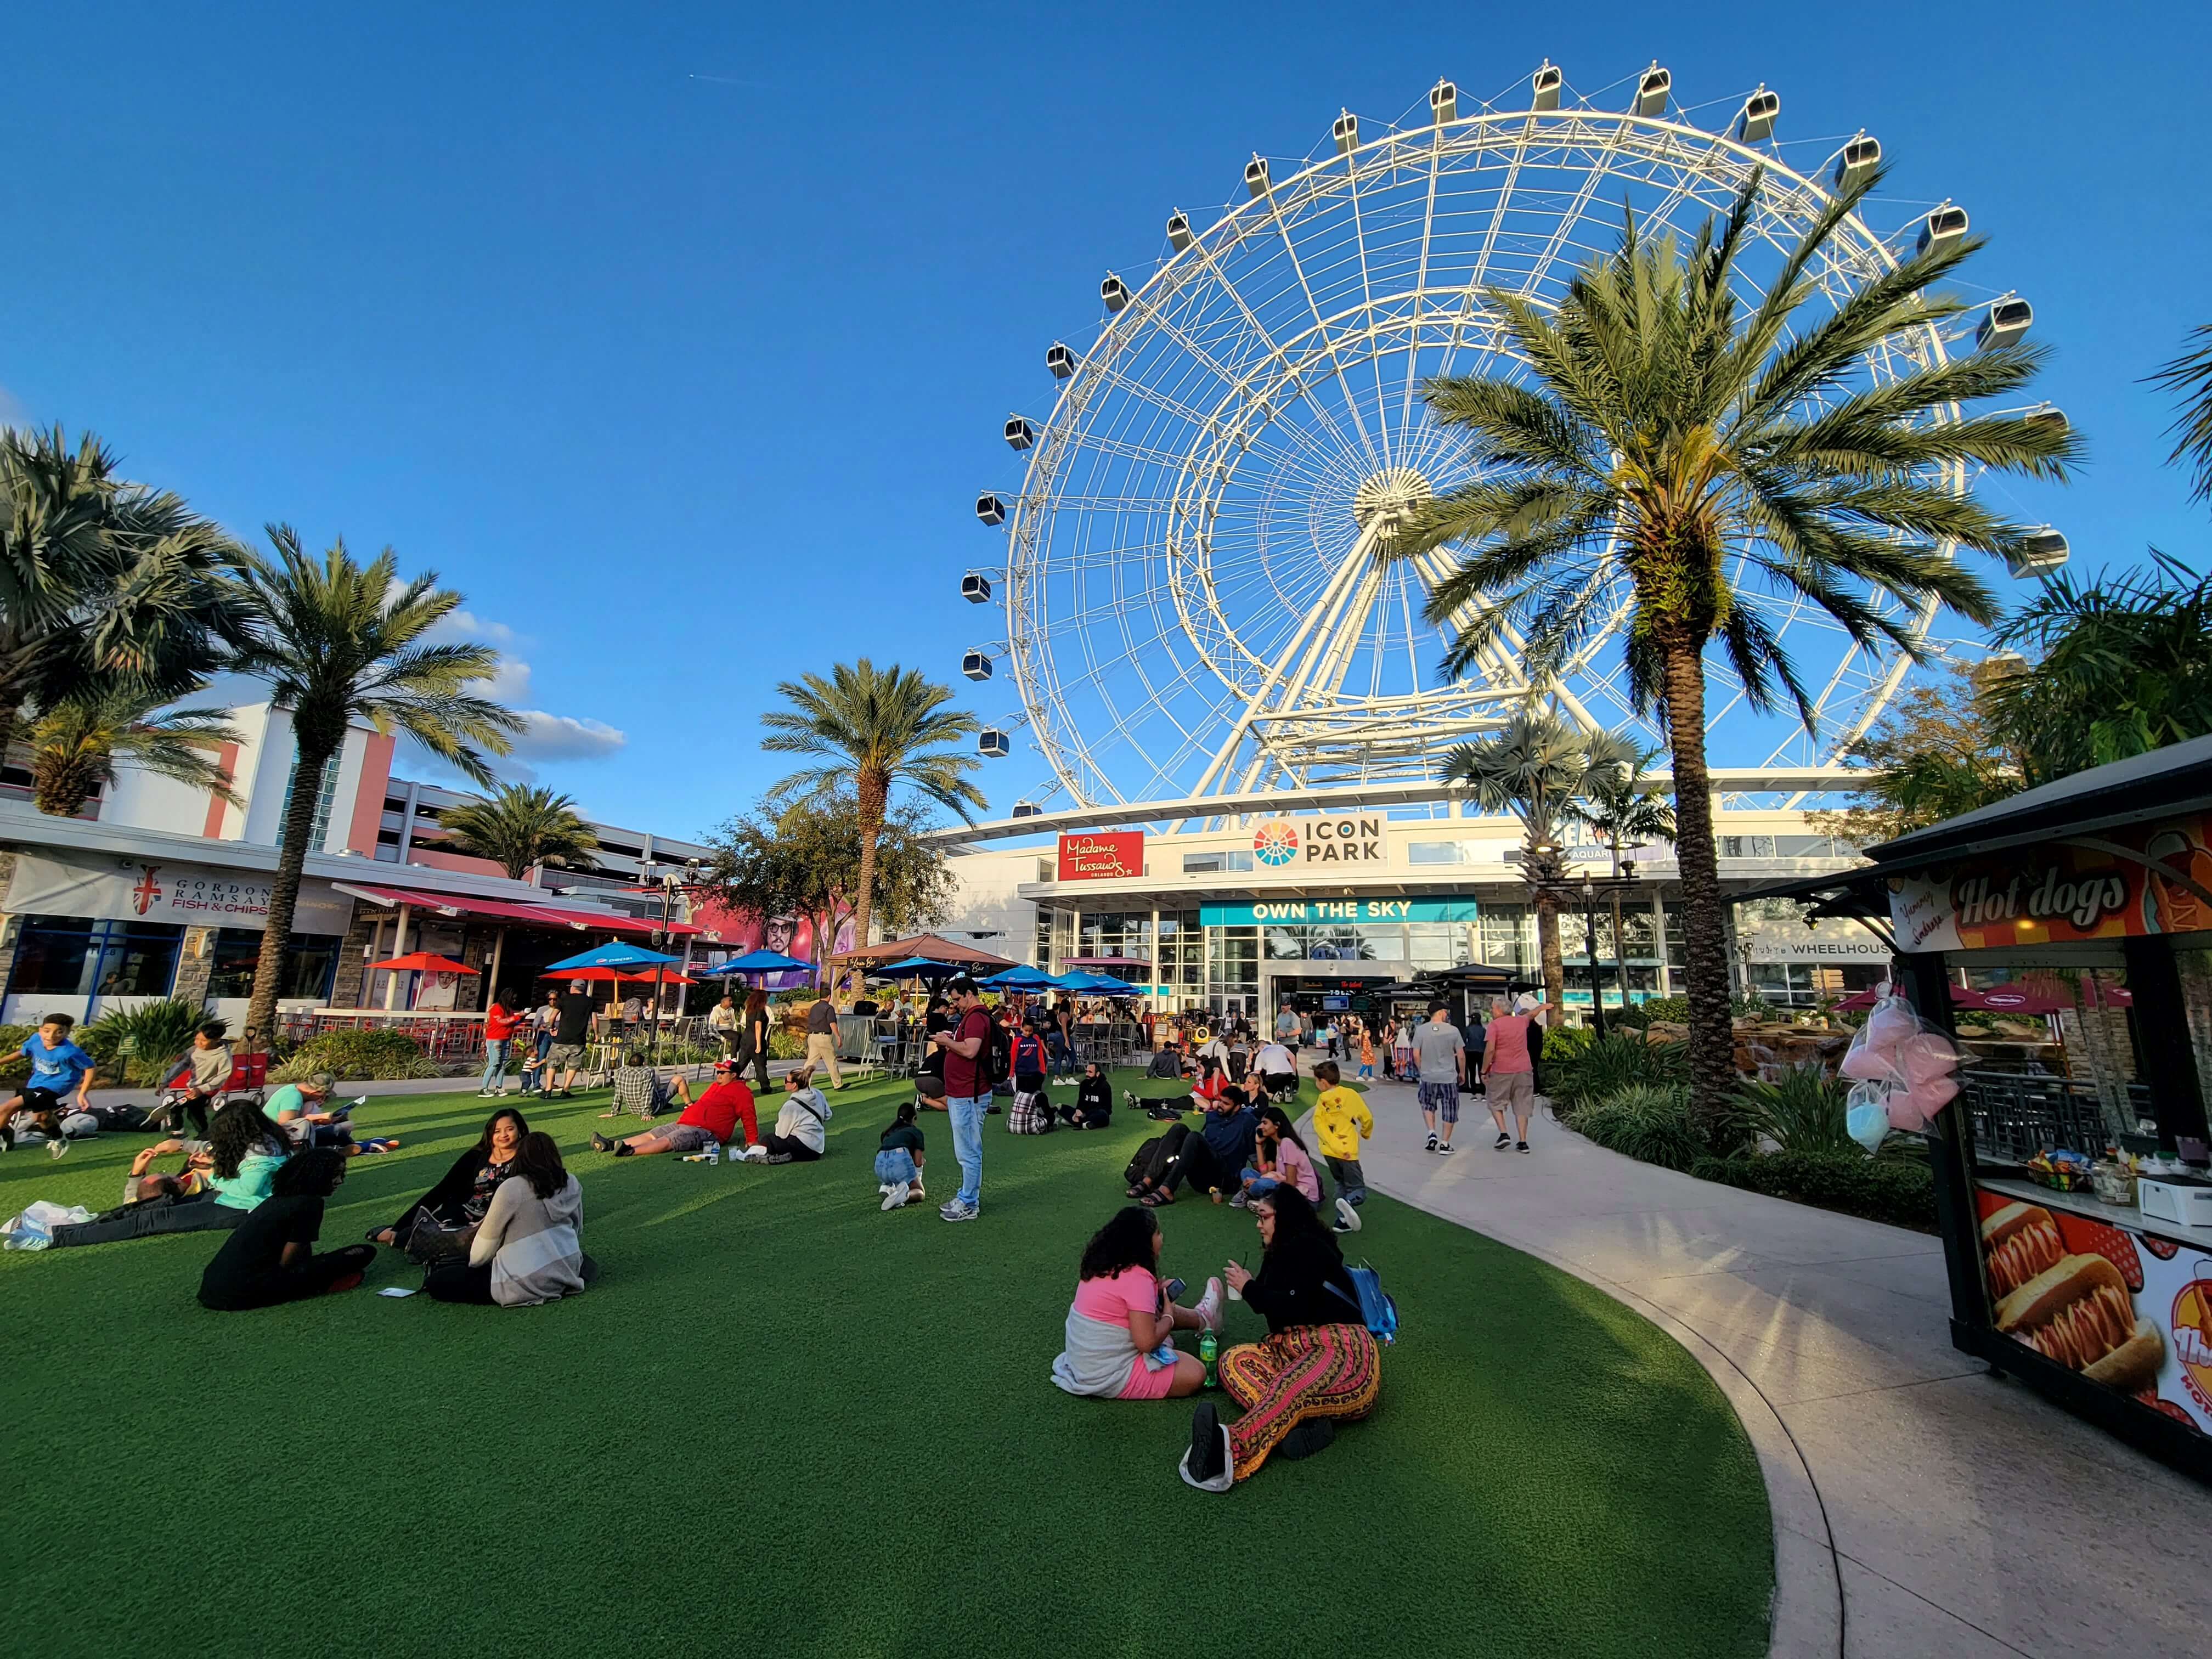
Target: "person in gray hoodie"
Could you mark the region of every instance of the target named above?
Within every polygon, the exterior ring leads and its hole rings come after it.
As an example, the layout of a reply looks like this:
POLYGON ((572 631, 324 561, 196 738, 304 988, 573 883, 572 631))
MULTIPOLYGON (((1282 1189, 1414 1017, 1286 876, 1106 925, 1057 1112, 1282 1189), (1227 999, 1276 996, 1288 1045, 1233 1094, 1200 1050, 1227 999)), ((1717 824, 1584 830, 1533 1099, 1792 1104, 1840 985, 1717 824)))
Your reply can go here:
POLYGON ((525 1135, 514 1159, 514 1173, 500 1184, 472 1242, 467 1261, 435 1268, 427 1276, 423 1288, 437 1300, 512 1307, 532 1305, 582 1291, 597 1270, 581 1250, 580 1231, 582 1210, 580 1184, 566 1170, 553 1137, 540 1131, 525 1135))

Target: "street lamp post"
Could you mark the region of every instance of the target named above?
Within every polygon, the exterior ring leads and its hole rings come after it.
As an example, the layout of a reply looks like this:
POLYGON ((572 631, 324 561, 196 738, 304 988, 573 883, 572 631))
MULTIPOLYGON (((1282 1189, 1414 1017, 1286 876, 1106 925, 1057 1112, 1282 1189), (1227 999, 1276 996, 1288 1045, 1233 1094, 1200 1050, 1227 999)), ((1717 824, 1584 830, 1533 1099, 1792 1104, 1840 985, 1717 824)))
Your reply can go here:
POLYGON ((1593 1006, 1593 1032, 1595 1041, 1602 1042, 1606 1035, 1595 927, 1596 887, 1593 879, 1585 876, 1581 887, 1585 915, 1587 953, 1593 1006))
MULTIPOLYGON (((672 905, 676 894, 698 880, 702 867, 696 860, 688 860, 680 869, 673 866, 660 867, 656 877, 656 866, 649 862, 641 872, 647 882, 656 881, 660 888, 662 912, 661 925, 655 933, 656 947, 665 954, 672 938, 672 905)), ((656 1068, 664 1006, 665 963, 655 963, 651 1062, 656 1068)))

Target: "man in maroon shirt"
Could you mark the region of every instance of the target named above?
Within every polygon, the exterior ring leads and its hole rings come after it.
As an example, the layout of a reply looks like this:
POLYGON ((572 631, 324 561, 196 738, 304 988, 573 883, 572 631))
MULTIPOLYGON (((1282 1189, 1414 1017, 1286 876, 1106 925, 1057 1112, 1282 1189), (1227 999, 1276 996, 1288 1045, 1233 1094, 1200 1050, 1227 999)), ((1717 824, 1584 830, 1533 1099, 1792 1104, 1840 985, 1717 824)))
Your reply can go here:
POLYGON ((989 1104, 993 1082, 989 1069, 990 1019, 974 981, 963 977, 947 987, 958 1016, 954 1030, 933 1034, 931 1044, 943 1051, 946 1103, 953 1135, 955 1155, 962 1171, 962 1185, 956 1195, 940 1208, 940 1218, 951 1222, 973 1221, 980 1212, 982 1152, 982 1118, 989 1104))

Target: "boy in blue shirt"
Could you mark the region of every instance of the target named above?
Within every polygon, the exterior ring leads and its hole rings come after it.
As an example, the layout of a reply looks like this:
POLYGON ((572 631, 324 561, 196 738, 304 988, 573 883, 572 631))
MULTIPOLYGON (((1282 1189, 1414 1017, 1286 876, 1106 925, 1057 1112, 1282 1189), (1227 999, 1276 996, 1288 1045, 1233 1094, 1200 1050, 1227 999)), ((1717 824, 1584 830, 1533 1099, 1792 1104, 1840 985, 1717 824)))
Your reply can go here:
POLYGON ((75 1022, 68 1016, 52 1013, 41 1021, 37 1034, 23 1042, 18 1053, 30 1062, 31 1073, 20 1093, 0 1106, 0 1153, 9 1149, 11 1132, 10 1121, 19 1109, 27 1112, 47 1137, 52 1157, 63 1157, 69 1146, 58 1124, 64 1094, 75 1093, 74 1110, 88 1110, 88 1093, 94 1079, 93 1058, 69 1037, 75 1022))

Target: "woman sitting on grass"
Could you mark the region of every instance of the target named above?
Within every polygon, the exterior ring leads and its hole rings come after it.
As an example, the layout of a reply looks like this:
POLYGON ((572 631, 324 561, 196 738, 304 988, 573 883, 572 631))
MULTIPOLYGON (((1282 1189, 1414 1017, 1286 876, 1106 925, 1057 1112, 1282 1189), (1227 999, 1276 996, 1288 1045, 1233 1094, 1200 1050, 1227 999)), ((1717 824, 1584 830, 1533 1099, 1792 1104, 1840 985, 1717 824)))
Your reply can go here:
POLYGON ((529 1131, 524 1115, 516 1109, 501 1108, 488 1119, 478 1141, 459 1157, 438 1182, 392 1224, 368 1234, 369 1243, 405 1248, 420 1260, 465 1249, 467 1240, 458 1236, 482 1221, 500 1184, 509 1176, 517 1149, 529 1131))
POLYGON ((1336 1243, 1302 1192, 1286 1184, 1251 1202, 1264 1253, 1256 1275, 1233 1261, 1225 1269, 1227 1282, 1271 1328, 1263 1343, 1231 1346, 1218 1358, 1220 1386, 1243 1412, 1236 1423, 1224 1426, 1212 1404, 1201 1405, 1194 1414, 1190 1447, 1178 1468, 1183 1480, 1204 1491, 1224 1492, 1254 1474, 1273 1450, 1293 1459, 1312 1455, 1332 1443, 1334 1420, 1357 1419, 1371 1411, 1379 1390, 1379 1348, 1362 1319, 1358 1296, 1336 1243))
POLYGON ((1187 1396, 1198 1391, 1204 1382, 1205 1366, 1194 1355, 1180 1353, 1173 1346, 1171 1333, 1176 1329, 1221 1329, 1223 1282, 1212 1279, 1196 1309, 1179 1307, 1170 1300, 1156 1273, 1164 1237, 1156 1215, 1133 1205, 1118 1211, 1090 1240, 1081 1259, 1078 1287, 1066 1322, 1065 1349, 1052 1366, 1052 1379, 1062 1390, 1078 1395, 1146 1400, 1187 1396))
POLYGON ((531 1306, 582 1291, 597 1270, 581 1250, 580 1231, 582 1208, 580 1183, 566 1170, 553 1137, 540 1131, 524 1135, 513 1159, 513 1173, 501 1182, 471 1243, 467 1261, 434 1268, 422 1286, 434 1298, 447 1302, 506 1306, 531 1306))
POLYGON ((207 1184, 215 1189, 216 1204, 247 1212, 255 1209, 270 1195, 273 1178, 291 1152, 289 1138, 252 1103, 240 1099, 223 1107, 215 1116, 207 1136, 213 1168, 207 1184))
POLYGON ((274 1174, 272 1192, 232 1232, 204 1270, 198 1296, 203 1306, 222 1311, 247 1310, 354 1288, 360 1285, 375 1251, 365 1243, 325 1254, 313 1253, 328 1198, 344 1180, 347 1159, 334 1149, 313 1149, 284 1160, 274 1174))
POLYGON ((899 1105, 893 1123, 882 1133, 874 1166, 882 1199, 881 1209, 887 1212, 926 1197, 922 1172, 926 1163, 924 1137, 916 1122, 917 1103, 908 1101, 899 1105))
POLYGON ((1310 1203, 1319 1205, 1321 1192, 1318 1173, 1310 1152, 1286 1113, 1273 1104, 1259 1108, 1253 1163, 1243 1170, 1242 1191, 1233 1201, 1240 1208, 1286 1184, 1295 1186, 1310 1203))
MULTIPOLYGON (((826 1148, 826 1126, 833 1110, 820 1091, 811 1086, 811 1068, 802 1068, 786 1075, 787 1095, 775 1129, 760 1146, 757 1160, 775 1165, 821 1158, 826 1148)), ((747 1157, 753 1158, 756 1149, 747 1148, 747 1157)))

